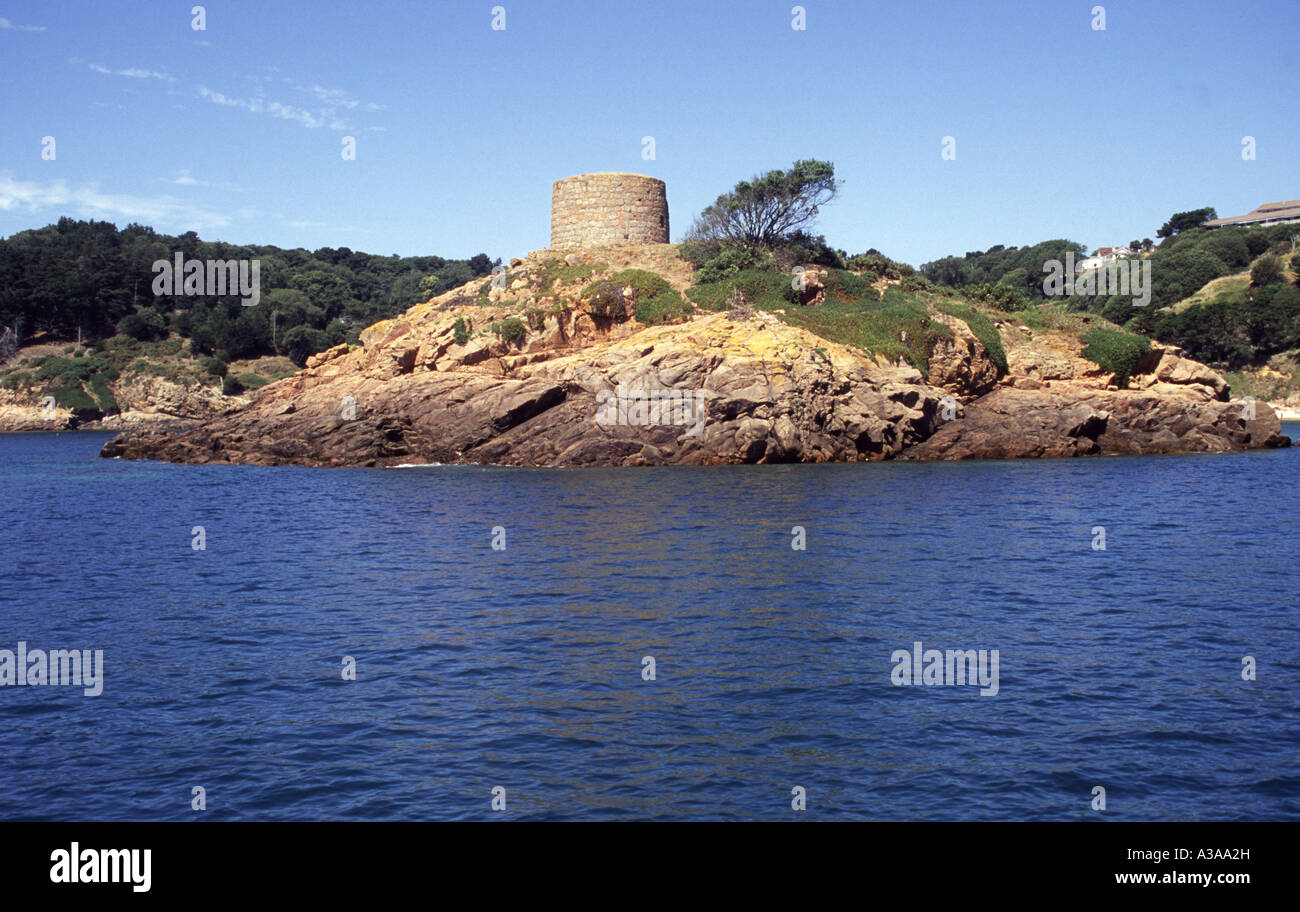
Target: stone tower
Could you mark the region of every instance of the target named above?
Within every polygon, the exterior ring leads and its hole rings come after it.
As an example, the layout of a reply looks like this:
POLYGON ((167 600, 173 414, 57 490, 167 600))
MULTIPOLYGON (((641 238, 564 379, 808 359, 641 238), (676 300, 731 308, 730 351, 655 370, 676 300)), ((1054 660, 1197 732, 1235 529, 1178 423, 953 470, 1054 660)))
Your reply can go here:
POLYGON ((550 249, 601 247, 637 244, 669 243, 669 216, 664 181, 639 174, 605 172, 578 175, 556 181, 553 186, 550 249))

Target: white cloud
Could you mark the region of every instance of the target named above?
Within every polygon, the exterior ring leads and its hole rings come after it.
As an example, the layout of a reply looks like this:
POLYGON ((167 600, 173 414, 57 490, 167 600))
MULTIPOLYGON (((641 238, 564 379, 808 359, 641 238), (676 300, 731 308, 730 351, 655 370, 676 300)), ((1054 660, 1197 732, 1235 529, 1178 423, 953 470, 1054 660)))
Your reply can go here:
POLYGON ((209 186, 208 182, 198 180, 191 176, 189 169, 182 169, 175 178, 163 178, 164 182, 170 183, 180 186, 209 186))
POLYGON ((21 210, 32 212, 55 209, 59 215, 71 213, 79 217, 139 222, 163 229, 204 230, 227 227, 231 222, 228 214, 164 196, 152 197, 102 192, 94 183, 77 186, 61 179, 47 182, 16 180, 7 174, 0 174, 0 211, 9 212, 21 210))
POLYGON ((228 96, 201 86, 198 90, 199 96, 215 104, 236 107, 254 113, 265 114, 299 123, 306 128, 317 128, 325 126, 335 130, 343 130, 347 127, 328 109, 314 111, 260 98, 244 99, 228 96))
POLYGON ((314 84, 310 86, 295 85, 295 89, 312 95, 329 107, 342 107, 349 110, 358 106, 359 102, 348 95, 345 91, 337 89, 328 89, 314 84))
POLYGON ((16 24, 5 18, 0 18, 0 30, 11 30, 27 32, 45 32, 48 27, 42 26, 20 25, 16 24))
POLYGON ((114 70, 95 63, 89 63, 88 66, 92 71, 103 74, 120 76, 133 78, 156 79, 168 82, 176 82, 175 78, 165 73, 138 68, 130 68, 118 70, 114 70))
POLYGON ((298 229, 311 229, 328 227, 328 223, 324 221, 302 220, 289 220, 286 224, 298 229))

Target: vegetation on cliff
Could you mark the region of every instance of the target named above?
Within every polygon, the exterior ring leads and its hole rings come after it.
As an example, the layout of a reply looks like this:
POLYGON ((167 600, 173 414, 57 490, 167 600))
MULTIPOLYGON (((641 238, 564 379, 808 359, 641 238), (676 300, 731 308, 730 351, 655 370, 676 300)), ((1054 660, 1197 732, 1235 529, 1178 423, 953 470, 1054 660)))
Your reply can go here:
MULTIPOLYGON (((1300 349, 1300 256, 1294 252, 1292 239, 1300 230, 1295 225, 1202 227, 1203 222, 1214 217, 1214 210, 1208 207, 1174 214, 1156 233, 1165 241, 1143 258, 1151 263, 1151 302, 1143 308, 1129 294, 1072 295, 1056 302, 1066 310, 1096 314, 1134 334, 1172 344, 1184 350, 1188 356, 1230 371, 1262 370, 1271 360, 1300 349)), ((1043 295, 1044 263, 1073 253, 1077 262, 1085 253, 1083 246, 1066 240, 1053 240, 1022 248, 998 245, 986 251, 969 251, 962 257, 946 257, 921 265, 920 272, 936 283, 1001 311, 1018 312, 1048 306, 1052 301, 1043 295)), ((1110 345, 1095 350, 1111 352, 1110 345)))
POLYGON ((135 223, 120 231, 111 223, 62 218, 56 225, 18 233, 0 242, 0 361, 30 340, 96 342, 119 334, 143 342, 179 337, 195 355, 219 355, 225 360, 282 354, 300 364, 313 353, 354 338, 359 329, 490 271, 494 264, 482 253, 468 260, 449 260, 435 256, 416 257, 378 256, 348 249, 289 250, 267 245, 240 245, 203 241, 193 232, 171 237, 135 223), (173 262, 178 253, 185 260, 260 260, 261 303, 256 307, 241 306, 240 295, 153 295, 155 261, 173 262))

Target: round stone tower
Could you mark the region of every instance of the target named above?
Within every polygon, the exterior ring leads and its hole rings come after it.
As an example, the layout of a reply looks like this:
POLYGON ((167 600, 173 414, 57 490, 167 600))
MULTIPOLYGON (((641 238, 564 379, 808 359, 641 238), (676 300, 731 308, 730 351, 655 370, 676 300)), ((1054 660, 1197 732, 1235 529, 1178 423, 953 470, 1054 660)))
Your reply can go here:
POLYGON ((591 173, 556 180, 553 187, 550 249, 662 243, 669 242, 669 216, 664 181, 647 176, 627 173, 591 173))

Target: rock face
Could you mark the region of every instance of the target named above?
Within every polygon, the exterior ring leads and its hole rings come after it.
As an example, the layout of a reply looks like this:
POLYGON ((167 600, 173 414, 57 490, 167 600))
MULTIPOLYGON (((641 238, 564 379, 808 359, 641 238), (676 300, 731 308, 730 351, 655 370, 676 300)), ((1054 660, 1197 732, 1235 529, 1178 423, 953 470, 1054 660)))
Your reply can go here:
POLYGON ((929 357, 929 382, 953 393, 965 402, 994 390, 999 378, 997 366, 991 361, 982 344, 966 324, 957 318, 937 313, 933 318, 953 331, 953 339, 942 338, 937 341, 929 357))
POLYGON ((888 369, 845 352, 800 329, 758 318, 739 322, 719 313, 680 325, 656 327, 552 357, 532 361, 529 353, 506 355, 487 342, 454 343, 453 317, 445 317, 425 335, 406 322, 368 335, 367 347, 332 358, 262 391, 247 408, 184 433, 124 435, 107 443, 103 455, 191 462, 328 465, 377 465, 410 462, 468 462, 516 465, 620 465, 847 461, 890 458, 933 432, 944 391, 921 383, 915 371, 888 369))
MULTIPOLYGON (((587 253, 541 254, 514 263, 505 280, 479 280, 366 329, 357 348, 337 347, 313 356, 304 371, 260 390, 247 405, 178 433, 127 432, 106 443, 102 456, 188 462, 333 466, 463 462, 529 466, 598 466, 1003 458, 1232 450, 1282 445, 1276 414, 1261 402, 1250 419, 1245 404, 1226 402, 1227 386, 1215 372, 1162 347, 1134 377, 1134 389, 1116 390, 1109 375, 1079 357, 1077 341, 1001 324, 1012 374, 1001 378, 980 342, 962 320, 935 314, 953 333, 935 343, 926 377, 912 367, 890 365, 780 321, 774 314, 749 310, 701 315, 672 325, 644 326, 617 300, 583 293, 602 277, 587 253)), ((636 251, 623 251, 619 265, 638 266, 636 251)), ((646 255, 663 256, 662 246, 651 246, 646 255)))
POLYGON ((1168 453, 1192 451, 1213 452, 1289 445, 1289 439, 1280 435, 1279 419, 1267 406, 1257 406, 1254 419, 1242 403, 1165 398, 1147 393, 1039 390, 999 389, 966 408, 963 418, 946 423, 930 438, 908 451, 903 458, 923 460, 955 460, 981 458, 1057 457, 1087 455, 1168 453))
POLYGON ((195 381, 176 382, 160 377, 142 374, 115 381, 110 388, 122 411, 94 420, 86 420, 66 408, 44 409, 39 394, 29 391, 0 390, 0 432, 30 432, 75 429, 136 430, 176 430, 227 413, 247 403, 248 398, 222 395, 221 389, 195 381))

